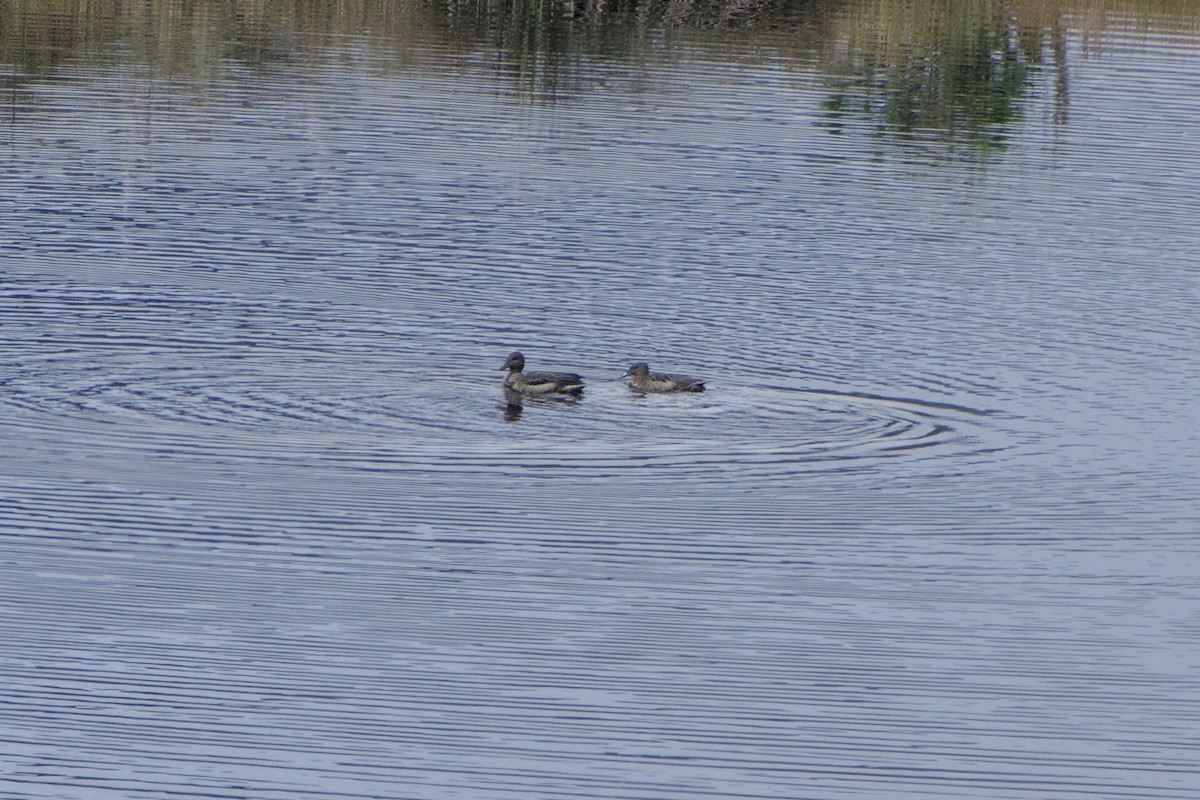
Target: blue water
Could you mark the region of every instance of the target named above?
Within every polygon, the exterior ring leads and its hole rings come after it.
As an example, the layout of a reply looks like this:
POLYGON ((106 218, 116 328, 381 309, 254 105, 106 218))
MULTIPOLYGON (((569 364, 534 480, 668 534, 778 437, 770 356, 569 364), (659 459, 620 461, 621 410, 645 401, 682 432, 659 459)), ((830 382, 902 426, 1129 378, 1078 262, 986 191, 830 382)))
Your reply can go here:
POLYGON ((980 149, 937 131, 889 131, 867 116, 831 120, 822 101, 845 80, 795 56, 698 35, 629 60, 581 56, 572 90, 530 97, 483 52, 416 42, 400 66, 389 43, 369 37, 294 42, 297 58, 257 70, 225 64, 216 80, 164 75, 119 57, 79 58, 13 88, 0 154, 0 664, 0 794, 7 798, 851 798, 1194 798, 1200 789, 1200 558, 1196 403, 1200 382, 1196 127, 1200 103, 1197 37, 1165 22, 1066 32, 1066 63, 1033 69, 1001 147, 980 149), (532 367, 581 372, 590 384, 580 402, 503 402, 500 365, 520 348, 532 367), (616 379, 633 360, 707 379, 704 395, 638 397, 616 379))

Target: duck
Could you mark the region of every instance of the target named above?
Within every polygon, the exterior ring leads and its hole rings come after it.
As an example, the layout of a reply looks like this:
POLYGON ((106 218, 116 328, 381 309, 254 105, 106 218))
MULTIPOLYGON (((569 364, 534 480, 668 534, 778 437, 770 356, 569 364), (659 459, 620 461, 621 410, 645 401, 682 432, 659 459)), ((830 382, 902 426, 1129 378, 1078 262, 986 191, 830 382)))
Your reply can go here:
POLYGON ((582 394, 585 384, 579 374, 554 372, 524 372, 525 358, 521 352, 512 352, 501 369, 509 370, 503 381, 505 389, 527 396, 563 395, 577 397, 582 394))
POLYGON ((628 384, 631 389, 645 393, 696 392, 704 392, 705 382, 685 375, 671 374, 651 373, 646 362, 637 362, 632 364, 623 376, 629 378, 628 384))

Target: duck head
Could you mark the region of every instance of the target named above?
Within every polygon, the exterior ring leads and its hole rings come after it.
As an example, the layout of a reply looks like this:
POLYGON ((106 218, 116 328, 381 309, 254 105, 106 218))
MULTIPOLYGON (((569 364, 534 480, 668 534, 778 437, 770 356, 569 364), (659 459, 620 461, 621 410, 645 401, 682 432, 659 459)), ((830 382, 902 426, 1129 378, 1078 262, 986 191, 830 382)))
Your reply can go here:
POLYGON ((644 378, 648 376, 649 372, 648 364, 644 362, 636 362, 631 365, 622 377, 644 378))

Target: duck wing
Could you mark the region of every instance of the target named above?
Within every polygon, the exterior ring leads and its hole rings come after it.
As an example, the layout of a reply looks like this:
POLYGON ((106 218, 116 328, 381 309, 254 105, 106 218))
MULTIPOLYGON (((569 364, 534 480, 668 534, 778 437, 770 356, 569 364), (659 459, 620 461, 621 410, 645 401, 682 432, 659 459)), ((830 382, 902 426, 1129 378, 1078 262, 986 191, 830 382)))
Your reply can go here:
POLYGON ((584 382, 580 375, 574 373, 537 371, 523 374, 526 386, 544 388, 548 390, 564 392, 581 392, 584 387, 584 382))
POLYGON ((655 374, 650 376, 652 380, 662 387, 661 391, 694 392, 704 392, 705 381, 693 378, 691 376, 676 374, 655 374))

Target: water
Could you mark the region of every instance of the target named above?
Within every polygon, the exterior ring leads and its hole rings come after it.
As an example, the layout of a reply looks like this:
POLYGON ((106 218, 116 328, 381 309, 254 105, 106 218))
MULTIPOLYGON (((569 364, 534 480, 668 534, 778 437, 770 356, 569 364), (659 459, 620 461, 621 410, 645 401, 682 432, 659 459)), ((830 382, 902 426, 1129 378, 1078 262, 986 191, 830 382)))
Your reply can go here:
POLYGON ((950 43, 928 40, 937 26, 903 6, 812 5, 725 26, 703 16, 666 29, 595 15, 577 20, 442 16, 420 5, 387 4, 324 18, 145 17, 156 5, 63 26, 35 13, 6 56, 8 102, 0 160, 0 476, 0 794, 7 798, 724 797, 1193 798, 1200 789, 1200 601, 1197 487, 1197 202, 1198 23, 1193 12, 1150 4, 1104 15, 1083 2, 1046 21, 1024 5, 1008 28, 973 16, 950 43), (499 367, 514 348, 534 367, 580 371, 590 383, 582 401, 504 404, 499 367), (634 359, 708 379, 704 395, 637 397, 615 380, 634 359))

